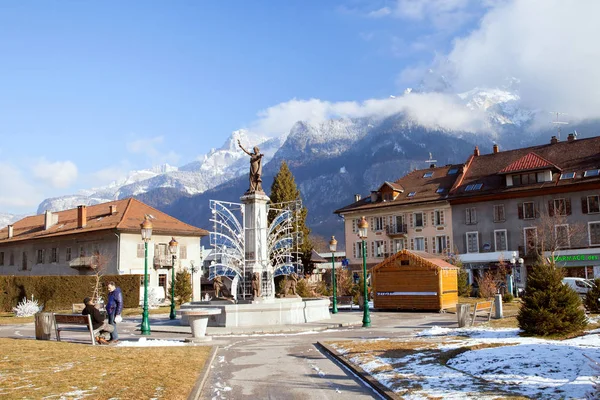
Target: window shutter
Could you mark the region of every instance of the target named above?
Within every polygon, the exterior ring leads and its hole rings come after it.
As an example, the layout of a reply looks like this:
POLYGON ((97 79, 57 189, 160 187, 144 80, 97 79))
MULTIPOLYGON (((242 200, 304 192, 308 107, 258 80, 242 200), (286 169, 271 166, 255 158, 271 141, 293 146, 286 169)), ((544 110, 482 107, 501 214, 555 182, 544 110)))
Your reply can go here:
POLYGON ((371 257, 375 257, 376 256, 375 251, 375 241, 372 241, 370 242, 371 246, 371 257))
POLYGON ((440 222, 443 226, 445 223, 445 217, 443 209, 441 212, 440 210, 440 222))
POLYGON ((572 211, 571 205, 571 201, 570 198, 566 198, 565 201, 566 215, 571 215, 572 211))
POLYGON ((472 208, 471 211, 471 220, 473 224, 475 224, 477 223, 477 219, 476 208, 472 208))
POLYGON ((137 248, 137 257, 140 258, 144 258, 145 254, 144 244, 142 243, 138 243, 137 248))
POLYGON ((423 227, 426 227, 427 225, 427 212, 423 212, 422 215, 423 227))
POLYGON ((587 197, 585 196, 581 198, 581 201, 582 213, 587 214, 588 212, 588 206, 587 197))
POLYGON ((408 249, 408 239, 404 239, 403 242, 403 249, 408 249))
POLYGON ((524 218, 523 211, 523 203, 519 203, 517 204, 518 210, 518 219, 522 219, 524 218))
POLYGON ((410 215, 410 228, 413 228, 414 227, 414 223, 415 215, 416 214, 412 213, 410 215))
POLYGON ((370 227, 372 232, 375 231, 374 217, 370 217, 369 220, 370 218, 370 227))
POLYGON ((428 238, 426 237, 423 238, 424 246, 424 251, 427 252, 428 252, 428 238))
POLYGON ((414 250, 414 240, 412 237, 410 240, 410 249, 413 250, 414 250))
POLYGON ((436 237, 432 237, 431 240, 432 238, 432 253, 438 253, 437 244, 437 242, 436 237))
POLYGON ((352 219, 351 224, 352 222, 352 233, 357 233, 357 221, 356 219, 352 219))
POLYGON ((470 218, 470 209, 468 208, 466 209, 465 210, 465 222, 466 224, 470 224, 471 223, 470 218))
POLYGON ((554 208, 554 200, 549 200, 548 203, 548 213, 550 217, 554 216, 555 211, 554 208))
POLYGON ((450 253, 451 253, 450 248, 450 236, 447 235, 446 238, 446 250, 450 253))
POLYGON ((384 256, 387 256, 388 252, 388 242, 389 241, 385 240, 383 242, 383 250, 384 256))
POLYGON ((435 211, 431 211, 431 225, 434 226, 435 226, 435 211))
POLYGON ((353 258, 357 258, 357 247, 358 243, 354 243, 353 250, 353 258))

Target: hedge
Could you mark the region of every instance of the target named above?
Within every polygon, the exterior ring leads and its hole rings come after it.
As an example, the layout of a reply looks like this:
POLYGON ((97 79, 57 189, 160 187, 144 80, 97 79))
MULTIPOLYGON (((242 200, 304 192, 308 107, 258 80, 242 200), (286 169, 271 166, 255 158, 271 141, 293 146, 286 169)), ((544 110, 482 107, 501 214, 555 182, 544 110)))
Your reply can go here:
MULTIPOLYGON (((70 310, 73 303, 82 303, 85 297, 92 297, 95 277, 87 275, 88 276, 0 276, 0 311, 9 312, 25 297, 29 299, 33 296, 44 307, 44 311, 70 310)), ((108 292, 106 287, 109 281, 114 281, 117 286, 121 288, 124 300, 124 307, 129 308, 139 307, 140 275, 107 275, 101 277, 102 284, 101 295, 106 302, 108 292)))

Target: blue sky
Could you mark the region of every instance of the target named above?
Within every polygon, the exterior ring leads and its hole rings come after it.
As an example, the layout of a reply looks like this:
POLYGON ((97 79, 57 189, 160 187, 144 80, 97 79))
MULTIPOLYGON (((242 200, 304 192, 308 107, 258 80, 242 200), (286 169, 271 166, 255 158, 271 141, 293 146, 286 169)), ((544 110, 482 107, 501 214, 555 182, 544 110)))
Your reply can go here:
MULTIPOLYGON (((0 194, 0 212, 31 213, 45 197, 72 193, 79 189, 102 185, 132 169, 139 169, 166 162, 179 166, 194 160, 213 147, 219 147, 232 131, 244 127, 260 126, 261 112, 294 99, 334 102, 358 102, 401 94, 405 87, 417 84, 421 75, 438 57, 456 52, 456 39, 467 38, 478 28, 481 19, 504 2, 483 2, 463 0, 299 1, 133 1, 121 2, 47 1, 41 2, 10 0, 0 2, 0 179, 7 190, 0 194)), ((276 125, 284 131, 290 121, 276 125)))

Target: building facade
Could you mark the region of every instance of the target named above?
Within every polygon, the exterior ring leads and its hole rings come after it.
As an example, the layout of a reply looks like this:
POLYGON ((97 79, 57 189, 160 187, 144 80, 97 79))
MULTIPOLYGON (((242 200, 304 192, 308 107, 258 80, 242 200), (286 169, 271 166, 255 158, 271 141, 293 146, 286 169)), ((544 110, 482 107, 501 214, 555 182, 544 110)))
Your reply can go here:
MULTIPOLYGON (((188 225, 137 200, 132 198, 57 212, 48 211, 44 214, 24 218, 0 230, 0 275, 90 275, 99 270, 105 275, 126 274, 144 274, 145 250, 139 227, 147 214, 153 225, 153 236, 148 248, 149 286, 167 289, 170 285, 170 272, 173 265, 173 257, 169 254, 168 243, 173 237, 178 241, 179 249, 175 263, 176 270, 202 266, 200 240, 208 231, 188 225)), ((195 297, 200 298, 200 273, 194 285, 195 297)))
POLYGON ((351 269, 360 269, 362 265, 362 241, 358 236, 358 222, 364 215, 369 223, 368 237, 365 239, 367 264, 371 267, 390 255, 404 249, 429 252, 435 254, 446 254, 448 250, 453 247, 452 236, 452 212, 447 196, 460 171, 461 165, 450 165, 442 167, 432 167, 414 171, 394 182, 385 182, 367 198, 362 199, 357 196, 354 203, 335 212, 344 218, 345 230, 346 255, 351 269))

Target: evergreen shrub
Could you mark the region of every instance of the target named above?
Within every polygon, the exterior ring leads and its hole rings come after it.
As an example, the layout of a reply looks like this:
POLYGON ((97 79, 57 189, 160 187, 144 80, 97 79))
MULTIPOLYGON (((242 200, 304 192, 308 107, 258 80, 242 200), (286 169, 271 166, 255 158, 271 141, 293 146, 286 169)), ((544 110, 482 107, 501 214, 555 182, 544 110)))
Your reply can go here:
POLYGON ((522 298, 523 302, 517 318, 520 328, 527 334, 540 336, 557 335, 562 335, 577 332, 583 329, 587 323, 585 313, 581 306, 581 301, 578 294, 572 289, 561 282, 564 276, 562 269, 557 268, 553 263, 546 263, 539 260, 527 277, 527 289, 522 298))
POLYGON ((502 298, 504 304, 505 303, 509 303, 513 301, 514 300, 514 296, 513 295, 509 293, 505 293, 502 298))
POLYGON ((586 308, 591 312, 597 313, 600 312, 600 278, 594 279, 594 287, 588 291, 585 297, 584 302, 586 308))
MULTIPOLYGON (((73 303, 81 303, 85 297, 91 297, 95 276, 91 275, 83 276, 0 276, 0 311, 9 312, 25 297, 29 299, 33 295, 43 307, 45 311, 66 310, 71 309, 73 303)), ((108 293, 106 288, 109 281, 114 281, 117 286, 121 288, 123 294, 124 306, 128 308, 138 307, 139 301, 140 275, 106 275, 101 278, 102 284, 101 295, 106 301, 108 293)))
MULTIPOLYGON (((191 301, 192 297, 192 288, 191 275, 187 270, 183 270, 176 273, 175 280, 175 284, 174 291, 176 304, 179 305, 191 301)), ((170 299, 171 295, 170 290, 169 291, 168 298, 170 299)))

